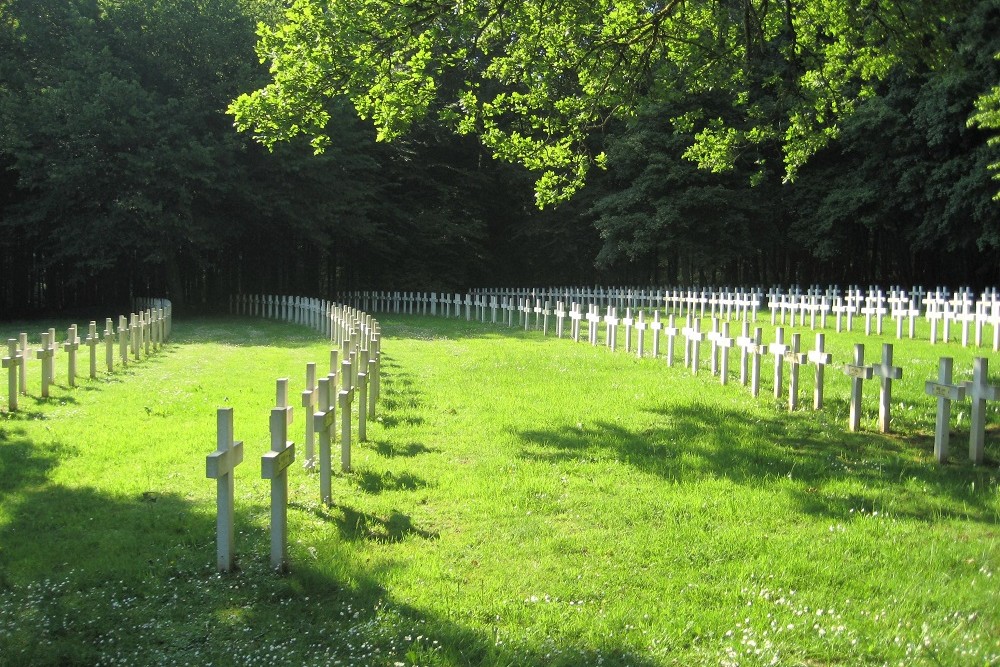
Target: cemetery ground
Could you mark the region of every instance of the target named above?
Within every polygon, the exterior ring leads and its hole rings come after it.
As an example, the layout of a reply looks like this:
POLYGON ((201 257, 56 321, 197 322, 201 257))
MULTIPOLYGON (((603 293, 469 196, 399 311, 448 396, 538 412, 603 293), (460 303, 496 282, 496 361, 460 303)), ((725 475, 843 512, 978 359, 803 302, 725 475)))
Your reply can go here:
MULTIPOLYGON (((763 358, 759 398, 738 382, 738 352, 732 352, 726 387, 704 367, 697 377, 676 365, 527 331, 455 320, 400 316, 383 318, 382 399, 365 443, 354 443, 352 472, 334 475, 332 505, 320 503, 318 475, 301 469, 304 422, 299 400, 289 432, 299 454, 289 479, 289 574, 270 571, 268 481, 260 479, 259 456, 269 448, 268 421, 276 378, 289 376, 291 397, 303 390, 307 361, 323 367, 330 346, 304 327, 244 318, 175 321, 173 339, 160 353, 70 390, 61 355, 50 399, 38 399, 38 362, 29 365, 29 386, 18 413, 0 412, 0 664, 385 665, 1000 665, 1000 436, 997 403, 989 403, 986 466, 967 461, 968 403, 954 403, 950 462, 940 466, 932 459, 935 401, 923 392, 943 355, 954 356, 956 380, 971 380, 972 356, 990 356, 993 382, 1000 367, 995 354, 926 342, 826 333, 836 366, 849 360, 852 343, 864 341, 869 364, 879 358, 881 341, 895 343, 895 362, 905 373, 893 386, 893 435, 877 435, 877 382, 866 383, 861 433, 847 432, 849 377, 828 368, 825 408, 811 410, 812 366, 802 367, 798 411, 771 393, 771 359, 763 358), (216 407, 234 408, 236 438, 245 442, 245 460, 236 470, 236 573, 215 572, 215 481, 205 478, 205 456, 215 448, 216 407)), ((50 323, 2 326, 4 334, 44 330, 50 323)), ((803 348, 813 347, 809 329, 785 327, 802 333, 803 348)), ((764 341, 774 340, 763 316, 764 341)))

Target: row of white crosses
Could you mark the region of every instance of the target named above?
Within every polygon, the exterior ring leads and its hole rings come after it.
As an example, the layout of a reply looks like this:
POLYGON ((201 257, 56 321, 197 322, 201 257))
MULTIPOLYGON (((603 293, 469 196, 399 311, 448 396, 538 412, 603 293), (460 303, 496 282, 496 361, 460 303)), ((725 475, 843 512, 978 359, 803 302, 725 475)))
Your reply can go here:
MULTIPOLYGON (((41 334, 38 349, 31 349, 27 333, 21 332, 18 339, 10 338, 7 342, 7 354, 2 360, 2 367, 8 374, 8 411, 18 411, 18 395, 27 395, 28 361, 34 357, 41 362, 40 398, 49 398, 51 385, 55 384, 55 357, 60 348, 67 358, 67 386, 75 388, 78 376, 77 361, 81 346, 89 349, 89 378, 98 378, 98 348, 104 346, 104 364, 109 374, 115 371, 115 330, 111 318, 107 318, 102 337, 98 333, 96 321, 90 321, 85 339, 81 340, 75 323, 69 327, 64 341, 60 346, 56 341, 56 331, 53 327, 41 334)), ((118 358, 123 366, 134 360, 139 360, 143 353, 148 356, 163 345, 169 335, 172 318, 172 309, 168 301, 157 299, 157 306, 131 314, 130 319, 120 315, 118 327, 118 358)))
POLYGON ((962 344, 968 346, 970 329, 974 330, 976 347, 984 345, 984 328, 992 327, 993 351, 1000 351, 1000 296, 995 288, 983 292, 977 301, 969 288, 959 289, 953 296, 944 288, 928 291, 918 286, 908 291, 894 286, 887 293, 874 286, 864 290, 857 286, 846 288, 813 286, 807 290, 772 288, 766 292, 759 288, 668 288, 662 289, 598 288, 478 289, 464 295, 427 292, 352 292, 341 295, 341 300, 366 310, 474 319, 513 326, 516 312, 517 326, 545 328, 554 305, 578 303, 582 307, 614 308, 619 312, 653 310, 684 317, 689 316, 756 321, 759 310, 765 305, 770 309, 772 325, 804 326, 808 317, 810 329, 827 329, 832 318, 838 332, 853 331, 855 318, 864 318, 865 333, 882 335, 886 319, 896 320, 896 339, 903 339, 905 322, 910 339, 914 337, 916 320, 923 314, 931 324, 931 342, 938 342, 938 329, 943 329, 943 341, 951 340, 951 326, 962 325, 962 344))
MULTIPOLYGON (((301 397, 305 415, 305 447, 303 467, 310 472, 319 471, 320 499, 326 504, 332 503, 332 450, 337 423, 337 409, 340 408, 341 471, 351 471, 352 405, 357 396, 358 437, 363 443, 367 438, 367 420, 374 417, 380 390, 381 337, 378 322, 366 313, 347 306, 327 307, 317 300, 303 299, 305 313, 318 312, 323 316, 317 321, 305 315, 301 320, 293 309, 278 316, 328 333, 339 347, 330 351, 329 374, 318 379, 316 363, 306 364, 306 387, 301 397)), ((271 410, 269 423, 271 447, 261 458, 261 476, 271 481, 271 567, 279 571, 288 570, 287 535, 288 471, 296 457, 294 442, 288 440, 288 429, 293 423, 293 409, 289 402, 287 378, 280 378, 276 385, 276 407, 271 410)), ((230 571, 234 568, 233 481, 234 468, 243 460, 243 444, 234 441, 232 409, 218 409, 217 450, 207 457, 206 476, 217 480, 217 564, 220 571, 230 571)), ((232 303, 239 304, 244 301, 238 297, 232 303)))
MULTIPOLYGON (((825 349, 825 333, 816 333, 815 348, 804 353, 801 349, 801 334, 793 333, 791 343, 785 343, 783 326, 776 327, 774 341, 766 345, 762 344, 760 327, 752 338, 749 334, 749 322, 744 320, 742 334, 734 339, 729 334, 729 322, 713 318, 711 332, 701 331, 701 319, 689 313, 684 327, 678 329, 671 314, 665 327, 656 311, 652 321, 646 322, 643 310, 634 318, 630 308, 622 319, 615 307, 608 307, 603 318, 597 306, 591 304, 585 316, 579 304, 574 303, 569 311, 561 301, 554 310, 556 335, 562 337, 566 317, 570 320, 570 336, 579 343, 584 320, 588 329, 587 338, 591 345, 599 345, 601 323, 605 329, 604 343, 611 350, 618 349, 619 327, 625 327, 625 351, 631 352, 632 330, 638 331, 636 354, 643 357, 647 331, 652 334, 653 356, 658 358, 661 331, 667 338, 667 364, 673 366, 675 338, 680 334, 684 343, 684 364, 695 375, 700 367, 700 348, 706 340, 710 343, 710 371, 726 385, 729 374, 729 350, 735 347, 740 350, 740 382, 751 386, 751 392, 756 398, 760 390, 760 362, 763 355, 773 355, 774 378, 773 383, 774 397, 780 399, 783 392, 784 362, 789 366, 788 410, 797 410, 799 394, 798 385, 800 366, 812 364, 815 372, 813 406, 816 411, 822 409, 826 365, 832 365, 832 357, 825 349)), ((850 406, 848 426, 851 431, 860 430, 862 391, 864 381, 878 378, 880 387, 878 425, 880 432, 890 432, 892 389, 892 381, 902 379, 904 369, 893 365, 893 345, 885 343, 882 347, 882 358, 877 364, 864 365, 864 344, 855 344, 853 362, 843 365, 844 372, 851 380, 850 406)), ((970 458, 981 463, 985 426, 983 402, 974 405, 970 438, 979 445, 970 445, 970 458)), ((969 387, 977 387, 977 401, 996 400, 996 391, 983 384, 985 380, 974 379, 969 387)), ((547 316, 549 309, 540 307, 523 304, 525 328, 531 311, 547 316)), ((878 315, 881 307, 875 298, 870 311, 867 315, 878 315)), ((986 361, 977 359, 977 370, 986 361)), ((860 292, 852 292, 852 298, 860 298, 860 292)), ((985 370, 976 373, 985 378, 985 370)))

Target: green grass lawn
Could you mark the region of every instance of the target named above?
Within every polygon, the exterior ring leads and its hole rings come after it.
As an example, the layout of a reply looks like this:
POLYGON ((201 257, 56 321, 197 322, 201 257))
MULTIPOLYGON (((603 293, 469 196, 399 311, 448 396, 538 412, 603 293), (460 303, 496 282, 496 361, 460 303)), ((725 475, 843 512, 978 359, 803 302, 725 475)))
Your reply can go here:
MULTIPOLYGON (((335 475, 332 507, 319 502, 319 477, 294 464, 290 478, 290 575, 269 571, 269 483, 259 477, 276 377, 289 377, 293 405, 300 405, 307 361, 326 369, 329 346, 306 328, 250 319, 176 320, 170 346, 116 374, 66 388, 65 355, 58 355, 57 384, 48 400, 38 399, 39 362, 30 364, 29 393, 16 414, 0 413, 0 664, 383 665, 1000 665, 1000 442, 998 405, 989 405, 986 466, 967 462, 968 403, 953 404, 952 461, 941 467, 932 461, 934 401, 922 392, 945 351, 955 357, 956 380, 970 379, 973 355, 989 356, 997 383, 1000 361, 996 354, 916 341, 898 341, 894 362, 905 370, 893 393, 893 436, 876 435, 877 383, 866 383, 863 433, 847 433, 848 378, 828 368, 825 410, 811 411, 812 367, 803 368, 799 411, 771 395, 771 360, 762 362, 762 395, 755 400, 736 380, 738 353, 732 353, 728 387, 709 374, 706 347, 699 377, 676 365, 539 334, 456 320, 383 317, 382 401, 365 443, 355 443, 353 472, 335 475), (205 456, 215 448, 215 408, 234 407, 236 438, 245 441, 245 460, 236 473, 238 573, 215 573, 215 481, 205 478, 205 456)), ((841 364, 864 335, 828 333, 827 348, 841 364)), ((301 459, 304 422, 300 407, 291 430, 301 459)), ((867 339, 867 360, 874 361, 888 337, 867 339)), ((803 348, 814 345, 809 329, 785 327, 803 333, 803 348)), ((30 323, 32 342, 49 323, 30 323)), ((0 324, 3 339, 24 327, 0 324)))

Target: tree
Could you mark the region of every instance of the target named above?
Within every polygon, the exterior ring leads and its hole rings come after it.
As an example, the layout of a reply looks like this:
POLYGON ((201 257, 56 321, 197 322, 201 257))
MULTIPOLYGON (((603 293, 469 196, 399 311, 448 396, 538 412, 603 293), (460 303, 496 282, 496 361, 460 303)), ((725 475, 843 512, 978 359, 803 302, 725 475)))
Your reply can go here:
POLYGON ((604 155, 590 153, 587 137, 613 117, 626 117, 677 89, 696 93, 722 89, 742 112, 736 123, 694 111, 677 120, 685 122, 695 140, 687 156, 708 169, 728 169, 745 149, 768 141, 781 143, 784 177, 792 179, 802 163, 837 135, 839 119, 853 110, 894 65, 917 58, 934 61, 942 48, 935 37, 963 3, 945 0, 924 0, 902 3, 891 0, 780 0, 519 0, 294 0, 279 25, 259 29, 258 55, 271 66, 271 83, 239 98, 230 107, 240 129, 250 129, 268 146, 301 133, 310 136, 317 152, 327 145, 328 100, 346 94, 362 116, 373 121, 381 139, 395 139, 430 113, 461 134, 475 134, 501 159, 519 162, 538 173, 537 199, 540 206, 566 197, 581 186, 592 163, 603 164, 604 155), (781 101, 777 112, 761 102, 761 97, 781 101))
MULTIPOLYGON (((970 126, 977 125, 984 130, 1000 130, 1000 84, 979 96, 975 103, 976 112, 970 117, 968 122, 970 126)), ((989 165, 989 169, 996 171, 994 179, 1000 180, 1000 158, 989 165)), ((989 146, 1000 147, 1000 134, 992 136, 989 140, 989 146)), ((999 189, 993 199, 1000 201, 1000 191, 999 189)), ((1000 61, 1000 52, 996 52, 995 58, 1000 61)))

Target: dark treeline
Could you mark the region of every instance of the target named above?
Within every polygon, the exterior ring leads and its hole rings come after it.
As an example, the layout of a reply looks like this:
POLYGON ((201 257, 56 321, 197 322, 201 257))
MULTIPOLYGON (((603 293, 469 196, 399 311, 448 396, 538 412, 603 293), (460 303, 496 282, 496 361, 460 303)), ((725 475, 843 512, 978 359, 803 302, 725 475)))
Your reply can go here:
POLYGON ((1000 8, 991 0, 950 28, 951 57, 934 72, 898 72, 843 126, 840 138, 811 162, 794 183, 781 184, 778 174, 760 172, 756 155, 741 156, 732 172, 709 174, 682 157, 691 137, 663 120, 689 108, 725 117, 726 100, 678 97, 594 137, 594 150, 608 153, 608 165, 570 202, 540 212, 535 206, 531 174, 492 159, 474 139, 455 136, 428 120, 403 141, 383 145, 347 103, 331 109, 334 145, 317 157, 306 142, 285 144, 271 154, 234 129, 225 108, 240 93, 260 86, 268 73, 253 53, 256 21, 273 21, 279 4, 269 0, 0 0, 0 318, 124 303, 131 295, 167 295, 181 308, 212 308, 234 291, 318 295, 353 289, 453 290, 482 285, 575 284, 631 284, 914 283, 982 286, 1000 283, 1000 208, 986 164, 997 159, 982 132, 966 127, 974 98, 1000 79, 1000 8))

